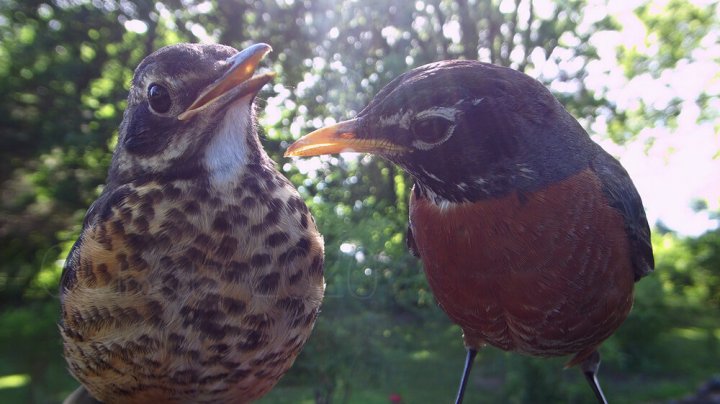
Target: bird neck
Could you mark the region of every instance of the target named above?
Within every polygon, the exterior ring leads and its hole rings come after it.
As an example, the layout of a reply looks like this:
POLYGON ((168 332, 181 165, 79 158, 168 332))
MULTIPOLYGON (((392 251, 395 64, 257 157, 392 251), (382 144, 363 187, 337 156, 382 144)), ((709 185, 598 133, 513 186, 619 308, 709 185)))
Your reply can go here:
POLYGON ((219 125, 216 132, 204 151, 203 164, 206 170, 211 184, 217 186, 223 186, 239 178, 250 164, 260 164, 269 159, 260 144, 257 133, 254 110, 250 100, 246 97, 240 100, 234 105, 229 108, 219 125))
POLYGON ((458 203, 500 198, 515 192, 533 192, 582 171, 599 149, 580 125, 563 108, 550 120, 541 125, 524 125, 532 129, 507 129, 504 136, 490 136, 474 140, 477 144, 465 145, 465 149, 457 148, 443 155, 412 157, 397 161, 414 177, 419 192, 438 206, 446 202, 458 203))
POLYGON ((262 147, 258 138, 254 112, 248 100, 242 105, 232 105, 216 125, 208 125, 187 138, 195 138, 177 155, 169 156, 135 156, 120 148, 115 152, 107 180, 107 187, 118 187, 128 183, 141 184, 155 181, 159 182, 186 181, 196 182, 220 189, 229 186, 243 176, 250 166, 267 166, 273 164, 262 147))
POLYGON ((438 205, 449 203, 461 203, 501 197, 519 188, 532 188, 537 179, 537 173, 525 164, 510 162, 497 167, 489 167, 480 175, 453 169, 449 176, 434 174, 425 170, 415 173, 411 171, 415 180, 416 188, 421 195, 438 205))

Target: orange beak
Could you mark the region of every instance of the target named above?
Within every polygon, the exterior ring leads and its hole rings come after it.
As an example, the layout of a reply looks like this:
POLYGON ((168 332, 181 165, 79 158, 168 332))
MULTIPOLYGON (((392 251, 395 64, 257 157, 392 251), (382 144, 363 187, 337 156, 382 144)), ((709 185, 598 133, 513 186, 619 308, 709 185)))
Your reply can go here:
POLYGON ((225 74, 204 89, 190 106, 178 116, 178 120, 186 120, 213 104, 222 99, 236 99, 249 94, 256 94, 268 82, 274 78, 275 72, 269 72, 253 76, 260 62, 272 49, 268 44, 260 43, 251 46, 228 58, 227 62, 230 66, 225 74))
POLYGON ((361 118, 355 118, 350 120, 340 122, 336 124, 316 130, 298 140, 287 148, 285 153, 285 157, 290 157, 313 156, 346 152, 353 152, 382 154, 387 153, 396 153, 404 151, 406 147, 390 142, 389 140, 380 138, 369 138, 359 137, 358 133, 361 127, 361 118))

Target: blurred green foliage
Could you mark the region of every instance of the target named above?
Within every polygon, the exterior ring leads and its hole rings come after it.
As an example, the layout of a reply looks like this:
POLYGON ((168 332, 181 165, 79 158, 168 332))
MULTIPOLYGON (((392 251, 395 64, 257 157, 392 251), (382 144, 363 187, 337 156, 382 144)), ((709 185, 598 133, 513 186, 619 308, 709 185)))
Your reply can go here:
MULTIPOLYGON (((57 284, 62 262, 78 233, 85 210, 102 189, 133 69, 144 56, 163 45, 180 41, 211 40, 241 48, 259 40, 273 45, 275 52, 265 61, 279 75, 260 95, 262 142, 309 203, 326 241, 327 296, 314 334, 293 368, 263 401, 277 403, 388 402, 390 393, 400 394, 407 403, 447 402, 454 393, 463 357, 459 328, 452 326, 436 306, 422 274, 420 264, 405 251, 405 234, 410 178, 387 162, 369 157, 316 159, 313 170, 280 157, 291 140, 331 119, 352 117, 388 81, 412 67, 444 58, 480 59, 531 72, 537 61, 557 64, 570 58, 578 67, 541 80, 569 84, 555 94, 588 128, 599 111, 610 110, 608 135, 620 142, 632 139, 643 127, 672 122, 678 101, 659 111, 647 106, 621 110, 585 86, 586 66, 598 56, 589 39, 595 34, 620 28, 612 17, 587 18, 583 1, 545 2, 542 13, 533 1, 447 0, 395 1, 224 0, 106 1, 74 0, 0 1, 0 264, 0 402, 58 402, 77 385, 64 368, 56 322, 58 317, 57 284)), ((651 402, 684 395, 718 369, 720 329, 720 231, 716 229, 696 238, 683 238, 660 228, 653 236, 658 271, 638 284, 635 308, 625 325, 603 347, 606 393, 618 403, 651 402)), ((489 402, 588 402, 590 393, 577 371, 561 371, 563 359, 538 360, 487 349, 480 354, 467 399, 489 402)), ((684 0, 671 0, 659 8, 649 1, 634 12, 660 47, 656 60, 633 48, 618 49, 618 65, 628 78, 645 73, 658 78, 664 71, 692 58, 693 51, 720 24, 717 4, 695 6, 684 0)), ((695 101, 705 111, 717 97, 705 94, 695 101)), ((707 110, 698 119, 709 119, 718 114, 707 110)))

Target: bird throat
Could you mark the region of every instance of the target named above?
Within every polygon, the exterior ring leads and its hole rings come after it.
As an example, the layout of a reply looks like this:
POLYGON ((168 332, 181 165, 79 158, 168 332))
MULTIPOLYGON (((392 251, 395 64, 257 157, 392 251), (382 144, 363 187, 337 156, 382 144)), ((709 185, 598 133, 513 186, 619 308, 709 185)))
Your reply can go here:
POLYGON ((204 153, 204 165, 207 170, 211 184, 217 187, 228 184, 240 176, 257 150, 253 150, 252 144, 256 141, 255 137, 251 103, 251 97, 247 96, 235 102, 228 107, 224 115, 204 153))

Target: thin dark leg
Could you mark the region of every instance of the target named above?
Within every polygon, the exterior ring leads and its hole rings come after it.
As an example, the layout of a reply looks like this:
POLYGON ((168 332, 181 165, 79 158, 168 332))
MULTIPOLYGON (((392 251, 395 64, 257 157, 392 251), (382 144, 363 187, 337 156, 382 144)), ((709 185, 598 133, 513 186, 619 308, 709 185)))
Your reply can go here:
POLYGON ((465 365, 456 399, 455 404, 462 404, 466 386, 468 381, 469 375, 472 368, 475 357, 478 351, 468 347, 465 365))
POLYGON ((600 354, 595 350, 590 356, 581 363, 581 368, 585 377, 593 391, 599 404, 608 404, 600 385, 597 376, 600 363, 600 354))

